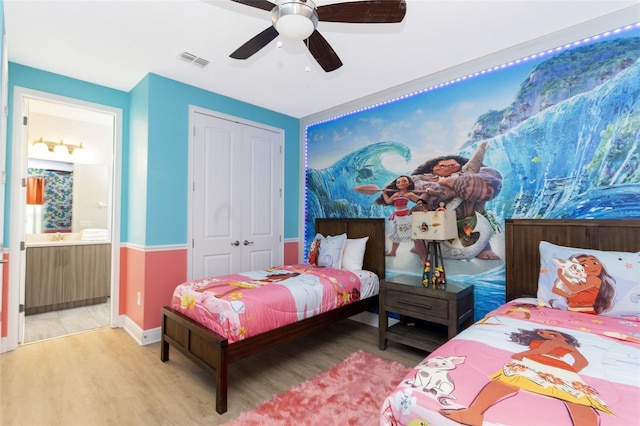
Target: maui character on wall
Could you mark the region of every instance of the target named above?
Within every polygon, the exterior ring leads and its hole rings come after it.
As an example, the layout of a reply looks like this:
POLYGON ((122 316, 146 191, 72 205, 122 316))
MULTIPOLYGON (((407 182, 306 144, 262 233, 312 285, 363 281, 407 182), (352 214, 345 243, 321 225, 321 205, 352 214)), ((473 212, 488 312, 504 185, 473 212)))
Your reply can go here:
MULTIPOLYGON (((443 255, 448 258, 467 259, 474 257, 482 259, 500 259, 489 243, 492 233, 491 226, 484 215, 486 203, 496 197, 501 192, 503 179, 502 175, 498 170, 481 164, 488 144, 482 143, 471 159, 456 155, 446 155, 431 159, 417 167, 411 174, 417 190, 421 195, 418 203, 421 209, 431 210, 442 209, 455 210, 459 225, 461 247, 457 249, 447 244, 443 244, 443 255)), ((415 250, 423 259, 425 254, 424 242, 416 240, 415 250)))

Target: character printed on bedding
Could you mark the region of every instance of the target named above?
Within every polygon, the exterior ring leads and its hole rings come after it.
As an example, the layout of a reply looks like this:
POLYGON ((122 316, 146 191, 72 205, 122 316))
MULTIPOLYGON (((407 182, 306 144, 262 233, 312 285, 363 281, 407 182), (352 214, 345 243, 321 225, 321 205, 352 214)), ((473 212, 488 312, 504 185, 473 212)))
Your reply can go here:
POLYGON ((571 335, 551 329, 540 329, 528 330, 521 329, 510 334, 510 340, 521 345, 527 345, 529 349, 512 355, 512 360, 490 378, 493 379, 481 389, 467 409, 443 409, 439 411, 445 417, 466 425, 482 425, 485 411, 501 401, 514 396, 521 390, 527 391, 561 400, 567 409, 573 425, 599 425, 599 411, 613 414, 599 397, 597 390, 585 383, 578 373, 588 365, 588 361, 578 350, 580 343, 571 335), (572 365, 565 360, 568 355, 573 359, 572 365))
MULTIPOLYGON (((230 286, 245 289, 251 289, 260 287, 267 284, 274 283, 296 277, 301 274, 297 272, 283 271, 277 271, 277 272, 269 274, 265 276, 259 275, 254 278, 256 279, 239 281, 224 281, 217 285, 218 279, 214 278, 202 281, 201 283, 195 284, 198 292, 211 291, 210 289, 230 286)), ((237 290, 233 289, 220 293, 215 293, 215 297, 222 298, 237 290)))
POLYGON ((297 310, 297 318, 300 320, 318 314, 319 312, 309 310, 311 306, 320 306, 322 301, 324 290, 319 277, 312 275, 303 274, 298 276, 294 279, 275 282, 273 284, 281 285, 287 288, 293 294, 297 310))
POLYGON ((441 405, 450 405, 450 400, 456 399, 452 393, 455 388, 455 385, 449 373, 449 371, 454 369, 465 361, 466 356, 449 356, 447 357, 437 356, 425 360, 419 365, 414 377, 406 382, 413 388, 419 387, 423 392, 430 393, 435 396, 441 405))
MULTIPOLYGON (((552 289, 553 293, 566 298, 567 310, 593 314, 601 314, 611 309, 614 303, 615 287, 615 280, 606 270, 605 266, 594 256, 582 254, 572 255, 568 260, 554 259, 554 263, 558 266, 558 276, 552 289)), ((553 299, 550 306, 554 306, 553 299)))
MULTIPOLYGON (((490 312, 476 323, 488 323, 490 319, 496 316, 504 315, 516 318, 523 318, 527 320, 531 318, 531 311, 537 309, 537 305, 532 303, 513 303, 504 313, 490 312)), ((545 314, 539 313, 541 315, 545 314)))

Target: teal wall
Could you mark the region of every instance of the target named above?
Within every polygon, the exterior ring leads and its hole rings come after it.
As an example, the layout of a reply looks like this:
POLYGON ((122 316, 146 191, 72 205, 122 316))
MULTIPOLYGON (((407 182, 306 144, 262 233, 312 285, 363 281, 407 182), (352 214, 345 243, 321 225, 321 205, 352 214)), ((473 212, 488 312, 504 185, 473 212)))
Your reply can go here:
POLYGON ((187 216, 188 141, 189 105, 200 107, 274 127, 284 129, 285 138, 284 201, 284 238, 298 238, 300 178, 300 143, 298 119, 174 81, 154 74, 149 74, 145 80, 149 86, 149 147, 148 151, 147 226, 146 245, 184 243, 184 237, 187 232, 187 216))
MULTIPOLYGON (((13 137, 13 90, 17 86, 123 109, 123 134, 121 241, 145 246, 186 244, 187 232, 189 105, 201 107, 285 130, 284 180, 284 238, 298 238, 300 217, 301 153, 298 119, 223 96, 153 74, 149 74, 129 92, 116 90, 13 63, 9 63, 9 92, 10 100, 8 146, 13 137)), ((5 230, 9 229, 9 191, 6 193, 5 230)), ((11 149, 9 145, 7 155, 9 189, 11 149)), ((9 233, 5 231, 5 246, 8 245, 7 237, 9 233)))
POLYGON ((143 245, 146 240, 146 230, 147 178, 148 162, 147 158, 148 136, 148 109, 149 89, 148 78, 144 78, 130 93, 131 97, 130 106, 130 121, 129 148, 128 152, 123 152, 122 156, 128 160, 127 167, 122 169, 127 171, 127 210, 123 209, 122 227, 124 231, 121 237, 123 241, 136 242, 143 245))
MULTIPOLYGON (((145 245, 184 244, 187 233, 188 180, 189 105, 200 107, 278 128, 285 129, 285 152, 284 221, 285 225, 284 238, 294 238, 298 236, 300 176, 299 120, 295 118, 258 107, 153 74, 149 74, 131 93, 136 93, 140 85, 148 85, 147 124, 148 140, 147 145, 146 230, 145 245)), ((136 244, 140 241, 130 240, 136 244)))

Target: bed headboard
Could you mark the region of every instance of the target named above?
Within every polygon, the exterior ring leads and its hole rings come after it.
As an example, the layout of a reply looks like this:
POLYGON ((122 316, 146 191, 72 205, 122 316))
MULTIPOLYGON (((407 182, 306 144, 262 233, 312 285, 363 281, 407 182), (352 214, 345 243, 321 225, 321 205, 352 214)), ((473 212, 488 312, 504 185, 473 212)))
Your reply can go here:
POLYGON ((315 231, 324 235, 338 235, 343 233, 347 233, 347 238, 354 239, 358 238, 369 237, 367 244, 363 265, 363 269, 371 271, 377 274, 380 279, 384 279, 386 271, 385 266, 385 222, 383 218, 368 218, 364 219, 348 218, 316 218, 315 231))
POLYGON ((546 241, 558 245, 599 250, 635 252, 640 251, 640 220, 632 219, 507 219, 505 223, 505 257, 506 279, 506 301, 519 297, 536 297, 540 265, 539 246, 539 241, 546 241))

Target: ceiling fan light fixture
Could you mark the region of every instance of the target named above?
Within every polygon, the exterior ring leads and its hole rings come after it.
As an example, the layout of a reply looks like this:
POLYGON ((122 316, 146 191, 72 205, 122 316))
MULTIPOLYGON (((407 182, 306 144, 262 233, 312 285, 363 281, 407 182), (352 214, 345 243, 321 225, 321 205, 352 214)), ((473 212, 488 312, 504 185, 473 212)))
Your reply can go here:
POLYGON ((277 5, 272 11, 272 21, 275 28, 281 36, 290 40, 299 41, 307 39, 314 31, 318 23, 318 16, 315 8, 315 4, 310 0, 302 1, 304 0, 280 0, 277 5))

